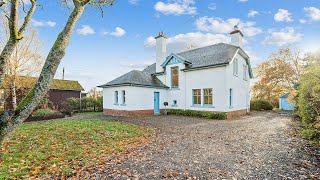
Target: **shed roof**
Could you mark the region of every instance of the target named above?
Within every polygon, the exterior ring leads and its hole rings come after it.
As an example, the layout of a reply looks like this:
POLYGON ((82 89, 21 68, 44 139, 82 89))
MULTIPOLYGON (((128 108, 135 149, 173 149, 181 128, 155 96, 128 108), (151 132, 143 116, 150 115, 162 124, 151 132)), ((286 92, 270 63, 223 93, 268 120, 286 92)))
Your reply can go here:
POLYGON ((287 93, 286 93, 279 98, 288 98, 290 94, 289 92, 287 93))
MULTIPOLYGON (((84 89, 80 84, 78 81, 72 80, 67 80, 53 79, 51 86, 50 84, 50 89, 59 90, 63 90, 80 91, 84 91, 84 89)), ((23 76, 18 76, 17 79, 16 84, 17 88, 22 88, 31 89, 34 85, 38 79, 37 77, 23 76)), ((6 86, 5 84, 4 86, 6 86)))

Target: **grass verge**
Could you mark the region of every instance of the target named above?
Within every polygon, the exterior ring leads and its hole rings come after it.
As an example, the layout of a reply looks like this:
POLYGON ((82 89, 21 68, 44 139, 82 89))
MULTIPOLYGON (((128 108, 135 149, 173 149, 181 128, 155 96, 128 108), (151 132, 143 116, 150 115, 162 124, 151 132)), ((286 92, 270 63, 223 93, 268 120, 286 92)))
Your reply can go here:
POLYGON ((113 155, 125 150, 128 145, 132 144, 142 138, 152 134, 151 130, 134 125, 122 123, 98 120, 60 120, 58 121, 53 121, 30 123, 22 124, 4 140, 0 150, 0 179, 18 179, 34 177, 40 177, 46 175, 52 175, 67 176, 72 174, 84 167, 92 166, 104 163, 113 155))

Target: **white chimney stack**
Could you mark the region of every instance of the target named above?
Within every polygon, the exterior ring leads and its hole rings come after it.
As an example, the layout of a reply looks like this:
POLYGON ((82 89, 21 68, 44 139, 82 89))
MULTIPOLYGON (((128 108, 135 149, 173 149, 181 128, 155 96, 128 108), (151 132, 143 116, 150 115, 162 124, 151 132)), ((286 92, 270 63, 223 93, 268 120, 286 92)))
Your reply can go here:
POLYGON ((164 62, 166 58, 167 53, 167 49, 166 40, 167 39, 164 33, 162 32, 161 31, 157 37, 155 37, 156 41, 156 73, 163 72, 164 70, 162 66, 161 66, 164 62))
POLYGON ((234 26, 234 30, 230 33, 231 37, 231 45, 238 46, 238 47, 242 47, 243 43, 243 35, 241 31, 239 30, 238 26, 234 26))

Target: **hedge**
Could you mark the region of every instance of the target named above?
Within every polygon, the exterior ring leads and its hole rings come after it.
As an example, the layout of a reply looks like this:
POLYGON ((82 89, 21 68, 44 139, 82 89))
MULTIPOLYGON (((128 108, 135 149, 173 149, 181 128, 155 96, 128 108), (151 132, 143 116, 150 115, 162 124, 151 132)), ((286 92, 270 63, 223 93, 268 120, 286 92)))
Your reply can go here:
POLYGON ((273 110, 273 106, 269 101, 263 100, 255 100, 251 102, 250 105, 250 109, 253 110, 259 111, 266 110, 273 110))
POLYGON ((225 113, 219 113, 205 112, 201 111, 187 110, 174 109, 176 110, 171 109, 173 110, 169 110, 168 114, 173 115, 189 116, 194 117, 206 118, 213 119, 220 119, 222 120, 227 119, 227 114, 225 113))

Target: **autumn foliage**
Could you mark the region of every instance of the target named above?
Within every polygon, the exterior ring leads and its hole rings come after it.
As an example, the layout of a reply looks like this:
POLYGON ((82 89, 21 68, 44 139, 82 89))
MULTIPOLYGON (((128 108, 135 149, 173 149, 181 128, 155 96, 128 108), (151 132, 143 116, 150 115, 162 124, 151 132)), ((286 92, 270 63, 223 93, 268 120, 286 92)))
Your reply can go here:
POLYGON ((264 62, 258 65, 255 69, 255 74, 257 78, 257 82, 254 85, 252 89, 253 93, 253 100, 266 100, 270 102, 275 106, 278 106, 278 98, 285 93, 294 91, 294 86, 299 80, 299 78, 303 70, 303 66, 304 62, 300 52, 296 50, 288 48, 283 48, 278 50, 278 52, 271 54, 268 59, 264 62))

